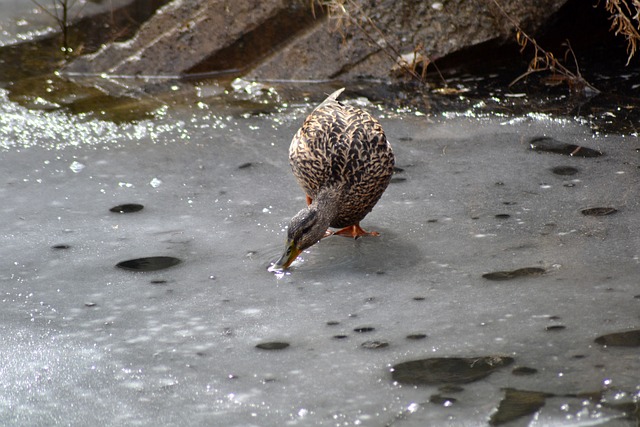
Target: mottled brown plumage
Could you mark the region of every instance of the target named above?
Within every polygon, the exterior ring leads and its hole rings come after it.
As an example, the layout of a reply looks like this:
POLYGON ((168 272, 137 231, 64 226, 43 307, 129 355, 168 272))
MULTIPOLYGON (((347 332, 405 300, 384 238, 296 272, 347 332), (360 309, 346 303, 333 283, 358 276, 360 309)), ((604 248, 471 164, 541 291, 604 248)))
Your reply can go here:
POLYGON ((272 268, 277 269, 287 268, 299 253, 315 243, 324 236, 327 227, 341 228, 349 226, 349 232, 342 230, 337 233, 358 237, 367 233, 359 227, 359 222, 373 209, 388 185, 393 172, 394 156, 380 123, 368 113, 358 108, 341 103, 336 99, 344 89, 340 89, 332 94, 310 114, 293 138, 289 151, 289 158, 293 173, 306 195, 309 206, 292 218, 288 231, 287 251, 272 268))

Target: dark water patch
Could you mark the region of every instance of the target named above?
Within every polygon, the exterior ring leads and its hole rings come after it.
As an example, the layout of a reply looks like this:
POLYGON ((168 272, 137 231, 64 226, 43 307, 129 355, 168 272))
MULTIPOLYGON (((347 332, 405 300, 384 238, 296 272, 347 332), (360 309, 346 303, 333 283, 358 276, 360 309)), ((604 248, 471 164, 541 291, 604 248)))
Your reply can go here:
POLYGON ((338 321, 327 321, 326 324, 328 326, 335 326, 340 324, 340 322, 338 321))
POLYGON ((581 210, 581 213, 586 216, 605 216, 613 214, 617 212, 618 212, 615 208, 609 207, 595 207, 593 208, 589 208, 581 210))
POLYGON ((427 223, 437 223, 438 221, 438 219, 429 219, 428 218, 427 223))
POLYGON ((558 331, 566 329, 566 326, 562 325, 550 325, 545 328, 546 331, 558 331))
POLYGON ((146 272, 164 269, 180 264, 182 261, 178 258, 166 256, 156 256, 152 257, 146 257, 119 262, 116 267, 126 270, 131 271, 146 272))
POLYGON ((449 407, 453 405, 453 404, 457 402, 457 399, 451 397, 447 397, 440 394, 434 394, 429 397, 429 403, 431 403, 442 406, 449 407))
POLYGON ((578 360, 586 358, 586 356, 582 354, 577 354, 570 357, 573 359, 578 360))
POLYGON ((66 244, 57 244, 55 245, 54 245, 50 248, 57 250, 63 250, 70 249, 71 247, 70 245, 66 244))
POLYGON ((266 342, 257 344, 255 347, 259 349, 266 350, 282 350, 287 348, 291 345, 290 344, 286 342, 281 342, 276 341, 272 342, 266 342))
POLYGON ((342 340, 348 338, 348 335, 340 334, 339 335, 335 335, 332 337, 333 339, 342 340))
POLYGON ((154 279, 156 280, 151 280, 150 283, 154 285, 160 285, 167 284, 167 280, 159 279, 154 279))
POLYGON ((247 162, 238 166, 238 169, 245 169, 249 168, 253 166, 253 163, 251 162, 247 162))
POLYGON ((376 329, 374 327, 365 326, 361 327, 353 328, 354 332, 361 333, 365 333, 372 332, 376 329))
POLYGON ((111 212, 124 214, 127 213, 132 213, 140 211, 144 208, 144 206, 140 204, 136 204, 132 203, 130 204, 124 204, 113 207, 109 209, 111 212))
POLYGON ((457 384, 474 382, 484 378, 499 369, 513 363, 514 358, 503 356, 485 356, 483 357, 466 358, 450 357, 431 358, 409 361, 394 365, 392 369, 392 379, 400 384, 419 385, 433 385, 450 383, 457 384))
POLYGON ((504 390, 505 394, 496 411, 491 416, 489 423, 493 426, 502 425, 527 415, 533 414, 544 406, 548 397, 553 397, 553 395, 548 393, 532 391, 518 390, 509 388, 504 390))
POLYGON ((482 277, 488 280, 497 281, 502 281, 515 279, 525 277, 534 277, 539 276, 545 273, 547 271, 545 269, 537 267, 527 267, 509 271, 499 271, 483 274, 482 277))
POLYGON ((536 374, 538 371, 537 369, 529 367, 521 366, 522 367, 517 367, 512 370, 512 374, 516 376, 527 376, 536 374))
POLYGON ((634 299, 640 299, 640 294, 636 295, 635 294, 634 299))
POLYGON ((496 213, 495 218, 500 219, 507 219, 511 217, 511 215, 507 214, 497 214, 496 213))
POLYGON ((532 139, 529 141, 530 149, 537 152, 542 152, 551 153, 575 157, 582 157, 586 158, 599 157, 603 155, 603 153, 597 150, 572 144, 564 143, 553 138, 547 137, 538 137, 532 139))
POLYGON ((614 333, 603 335, 595 339, 596 343, 603 346, 624 347, 640 347, 640 329, 634 330, 614 333))
POLYGON ((371 341, 366 341, 361 344, 361 347, 367 349, 380 349, 385 348, 389 346, 389 343, 385 341, 373 340, 369 340, 371 341))
POLYGON ((502 202, 503 205, 511 206, 513 205, 517 205, 517 202, 507 201, 502 202))
POLYGON ((569 166, 558 166, 551 169, 552 173, 557 175, 564 176, 571 176, 577 174, 579 170, 577 168, 569 166))
POLYGON ((422 333, 417 333, 415 334, 410 334, 406 336, 406 339, 411 340, 421 340, 427 338, 427 335, 422 333))
POLYGON ((419 297, 413 297, 412 299, 415 301, 425 301, 426 299, 427 298, 423 297, 417 296, 419 297))

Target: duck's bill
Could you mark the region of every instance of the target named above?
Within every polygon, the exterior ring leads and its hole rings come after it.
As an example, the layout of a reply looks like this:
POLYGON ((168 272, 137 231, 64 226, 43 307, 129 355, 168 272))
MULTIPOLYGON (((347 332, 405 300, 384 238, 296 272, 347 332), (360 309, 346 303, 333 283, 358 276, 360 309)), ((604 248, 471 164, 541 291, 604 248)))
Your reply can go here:
POLYGON ((268 269, 269 272, 276 271, 281 271, 287 269, 290 265, 297 257, 302 251, 296 247, 295 243, 291 240, 287 241, 285 250, 282 256, 272 265, 268 269))

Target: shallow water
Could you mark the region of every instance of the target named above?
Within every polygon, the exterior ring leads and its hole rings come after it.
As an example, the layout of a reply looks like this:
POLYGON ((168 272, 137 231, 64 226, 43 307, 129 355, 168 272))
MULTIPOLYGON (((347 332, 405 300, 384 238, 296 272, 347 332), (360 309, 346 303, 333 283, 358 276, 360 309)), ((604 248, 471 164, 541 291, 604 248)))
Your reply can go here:
POLYGON ((539 113, 424 112, 380 106, 359 95, 345 96, 346 101, 366 107, 380 120, 395 150, 399 174, 362 226, 381 232, 381 236, 352 240, 334 235, 306 251, 286 274, 269 274, 266 267, 282 252, 288 220, 306 203, 289 170, 286 154, 290 139, 325 87, 297 88, 292 93, 310 92, 309 98, 288 95, 286 89, 212 83, 176 84, 176 95, 104 104, 88 113, 58 107, 42 108, 13 99, 10 89, 0 89, 0 260, 0 322, 1 372, 0 425, 195 425, 255 426, 594 425, 636 425, 640 392, 638 345, 640 245, 638 136, 601 132, 582 119, 539 113), (416 384, 394 378, 395 368, 416 360, 450 361, 434 382, 416 384), (463 375, 496 367, 473 382, 442 380, 445 374, 463 375), (182 261, 167 268, 146 269, 159 256, 182 261), (605 154, 597 157, 572 156, 577 145, 605 154), (537 151, 541 141, 573 149, 537 151), (139 272, 115 267, 122 261, 133 261, 139 272), (115 119, 109 108, 129 110, 115 119))

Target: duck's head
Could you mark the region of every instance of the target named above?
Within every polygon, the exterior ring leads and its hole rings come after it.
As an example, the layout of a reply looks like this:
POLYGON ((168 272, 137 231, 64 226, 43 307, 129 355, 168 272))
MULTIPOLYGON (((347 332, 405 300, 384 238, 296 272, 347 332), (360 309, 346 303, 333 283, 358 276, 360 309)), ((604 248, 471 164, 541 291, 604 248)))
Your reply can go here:
POLYGON ((288 229, 286 246, 283 254, 278 261, 269 268, 270 271, 283 270, 288 268, 301 252, 318 242, 325 234, 330 223, 330 219, 325 215, 326 211, 318 210, 318 204, 315 203, 303 209, 291 219, 288 229))

